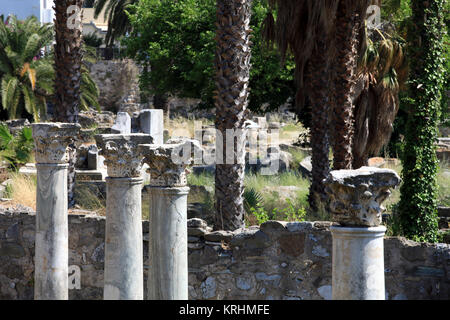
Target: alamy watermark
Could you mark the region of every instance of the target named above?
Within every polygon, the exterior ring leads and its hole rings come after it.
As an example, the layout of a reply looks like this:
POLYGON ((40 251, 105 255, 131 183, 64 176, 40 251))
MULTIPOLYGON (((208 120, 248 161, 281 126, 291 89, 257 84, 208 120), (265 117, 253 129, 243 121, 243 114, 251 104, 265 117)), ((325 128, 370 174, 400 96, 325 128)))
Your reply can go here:
MULTIPOLYGON (((198 145, 190 143, 183 143, 173 150, 171 157, 172 161, 176 164, 185 164, 190 165, 239 164, 245 165, 246 161, 249 165, 255 165, 259 167, 262 175, 274 175, 279 171, 281 151, 279 147, 279 130, 275 129, 270 130, 258 128, 226 129, 224 133, 214 128, 207 128, 203 129, 201 121, 194 121, 194 140, 198 145)), ((173 135, 176 136, 176 130, 173 135)))
POLYGON ((70 290, 77 289, 77 290, 81 289, 81 270, 79 266, 75 265, 70 265, 68 269, 68 289, 70 290))
POLYGON ((366 12, 367 28, 370 29, 375 29, 380 27, 381 23, 381 8, 377 5, 370 5, 367 10, 366 12))
POLYGON ((80 29, 82 24, 82 11, 81 7, 74 5, 72 5, 67 8, 67 17, 68 15, 67 24, 67 28, 70 29, 80 29))

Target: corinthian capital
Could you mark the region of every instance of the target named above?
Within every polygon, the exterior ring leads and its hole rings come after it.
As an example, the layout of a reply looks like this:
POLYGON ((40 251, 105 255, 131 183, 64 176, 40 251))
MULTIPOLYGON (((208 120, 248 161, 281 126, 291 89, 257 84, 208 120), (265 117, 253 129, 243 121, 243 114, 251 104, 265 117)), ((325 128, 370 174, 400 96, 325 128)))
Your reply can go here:
POLYGON ((35 144, 35 157, 36 163, 59 164, 68 163, 69 159, 68 153, 69 149, 69 145, 75 141, 81 127, 79 124, 69 123, 36 123, 32 125, 32 133, 35 144))
POLYGON ((105 163, 107 166, 108 177, 126 177, 131 178, 140 177, 141 173, 143 155, 138 150, 138 144, 151 143, 153 140, 151 136, 146 134, 105 134, 103 135, 96 135, 95 138, 97 145, 100 150, 99 153, 105 157, 105 163))
POLYGON ((187 167, 192 161, 191 155, 193 150, 192 147, 197 148, 201 148, 197 141, 188 139, 184 141, 178 141, 179 143, 156 145, 148 144, 140 145, 139 148, 144 157, 144 162, 149 165, 148 173, 150 174, 150 186, 171 187, 181 187, 187 185, 187 181, 186 176, 188 172, 187 167))
POLYGON ((400 184, 401 180, 397 173, 393 170, 370 167, 363 167, 356 170, 339 170, 331 171, 329 177, 324 181, 326 185, 326 191, 330 198, 330 209, 334 221, 338 222, 343 226, 347 225, 371 227, 380 225, 382 221, 382 214, 385 209, 382 204, 391 194, 390 189, 395 187, 400 184))

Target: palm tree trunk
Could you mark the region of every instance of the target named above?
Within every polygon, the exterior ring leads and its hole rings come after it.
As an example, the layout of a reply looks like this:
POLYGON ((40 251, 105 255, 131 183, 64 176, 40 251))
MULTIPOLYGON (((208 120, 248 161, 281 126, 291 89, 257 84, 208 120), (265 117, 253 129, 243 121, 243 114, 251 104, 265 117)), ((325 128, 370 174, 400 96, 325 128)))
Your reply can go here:
POLYGON ((313 210, 317 210, 319 206, 326 198, 325 188, 323 180, 327 178, 330 170, 329 157, 329 116, 328 116, 330 104, 329 97, 329 75, 328 60, 329 44, 324 35, 317 42, 317 52, 312 54, 308 67, 307 74, 309 86, 309 96, 312 110, 311 129, 312 165, 312 182, 310 187, 309 200, 310 205, 313 210))
POLYGON ((338 5, 336 21, 336 57, 334 65, 335 73, 334 78, 334 99, 332 99, 332 111, 333 137, 332 141, 333 151, 333 170, 347 169, 351 169, 353 160, 352 149, 354 130, 354 108, 353 99, 355 87, 355 76, 357 64, 358 34, 358 22, 356 9, 357 5, 355 0, 341 0, 338 5))
POLYGON ((243 147, 241 139, 236 139, 233 150, 236 157, 232 165, 225 163, 227 146, 226 139, 227 129, 239 130, 243 128, 246 109, 248 104, 249 89, 250 59, 251 55, 250 44, 250 34, 251 0, 217 0, 217 28, 216 39, 217 43, 216 52, 216 94, 215 98, 216 116, 215 125, 217 130, 221 132, 223 137, 223 149, 216 145, 216 153, 222 153, 223 163, 216 162, 215 181, 215 198, 216 218, 215 229, 233 230, 244 227, 243 182, 244 178, 243 147))
MULTIPOLYGON (((81 31, 82 33, 82 24, 74 21, 75 11, 67 12, 71 6, 75 6, 81 10, 84 0, 59 0, 54 2, 55 16, 55 63, 55 119, 60 122, 77 123, 80 103, 81 86, 82 46, 81 31)), ((75 169, 74 165, 76 161, 76 146, 72 144, 71 148, 68 173, 68 199, 69 207, 74 206, 74 201, 75 169)))

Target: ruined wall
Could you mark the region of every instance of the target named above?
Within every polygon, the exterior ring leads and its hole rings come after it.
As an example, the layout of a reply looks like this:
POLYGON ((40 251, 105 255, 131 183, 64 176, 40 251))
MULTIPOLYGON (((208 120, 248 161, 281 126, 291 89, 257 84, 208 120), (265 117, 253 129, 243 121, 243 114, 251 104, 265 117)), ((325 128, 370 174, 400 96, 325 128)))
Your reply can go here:
POLYGON ((128 59, 122 60, 102 60, 90 66, 90 75, 99 88, 99 102, 102 109, 116 113, 119 111, 128 111, 126 110, 121 110, 124 104, 128 104, 137 105, 139 98, 139 90, 138 86, 139 69, 133 61, 128 59))
MULTIPOLYGON (((267 222, 259 228, 254 227, 233 233, 221 231, 212 232, 201 219, 188 220, 189 233, 189 299, 329 299, 331 295, 331 259, 332 241, 328 222, 313 222, 293 223, 267 222)), ((388 299, 450 299, 450 244, 419 244, 399 237, 385 238, 386 295, 388 299)), ((0 299, 33 299, 33 282, 34 232, 35 216, 27 213, 6 213, 0 213, 0 299)), ((81 270, 81 289, 70 290, 70 299, 102 299, 103 289, 103 276, 105 221, 104 217, 69 215, 69 264, 79 266, 81 270)), ((148 263, 148 222, 144 220, 144 263, 148 263)))

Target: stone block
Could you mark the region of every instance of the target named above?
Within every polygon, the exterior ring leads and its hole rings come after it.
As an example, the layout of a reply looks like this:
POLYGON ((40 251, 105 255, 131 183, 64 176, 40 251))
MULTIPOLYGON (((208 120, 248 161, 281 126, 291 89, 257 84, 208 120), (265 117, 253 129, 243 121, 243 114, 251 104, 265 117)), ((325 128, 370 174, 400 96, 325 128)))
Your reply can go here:
POLYGON ((98 170, 99 168, 99 160, 98 149, 95 145, 91 145, 87 153, 87 156, 88 170, 98 170))
POLYGON ((111 128, 112 133, 119 134, 130 134, 131 132, 131 118, 127 112, 118 112, 115 123, 111 128))
POLYGON ((141 131, 144 133, 149 134, 153 137, 153 144, 164 144, 164 114, 162 109, 145 109, 140 112, 139 118, 141 131))
POLYGON ((281 250, 286 254, 295 257, 297 257, 304 253, 305 241, 305 234, 301 233, 299 234, 292 234, 280 237, 278 240, 281 250))

